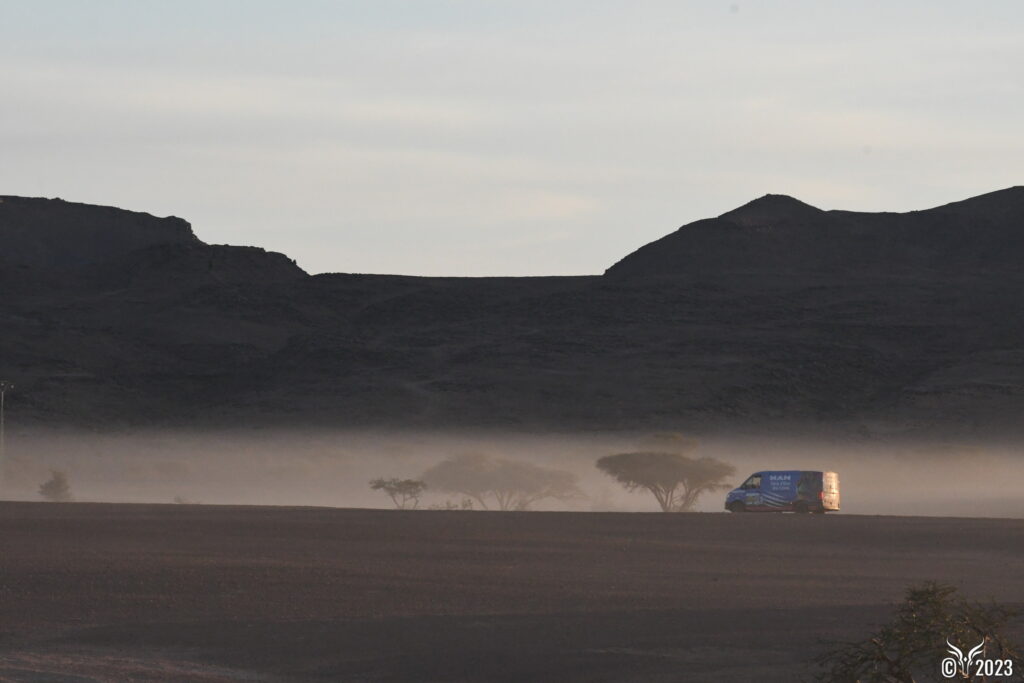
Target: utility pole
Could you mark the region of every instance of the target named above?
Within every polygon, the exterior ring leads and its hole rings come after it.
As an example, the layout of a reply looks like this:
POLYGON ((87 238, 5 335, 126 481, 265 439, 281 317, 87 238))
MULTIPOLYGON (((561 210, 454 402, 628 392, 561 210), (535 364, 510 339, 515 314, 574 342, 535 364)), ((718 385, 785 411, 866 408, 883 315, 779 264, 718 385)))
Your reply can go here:
POLYGON ((8 381, 0 380, 0 492, 3 488, 3 470, 5 462, 5 418, 4 409, 5 393, 10 390, 14 390, 14 385, 8 381))

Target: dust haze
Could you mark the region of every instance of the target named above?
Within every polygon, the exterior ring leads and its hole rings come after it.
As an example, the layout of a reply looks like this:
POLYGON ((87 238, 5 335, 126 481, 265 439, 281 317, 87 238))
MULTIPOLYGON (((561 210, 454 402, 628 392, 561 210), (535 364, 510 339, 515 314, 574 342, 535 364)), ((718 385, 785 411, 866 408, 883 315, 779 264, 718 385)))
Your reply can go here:
MULTIPOLYGON (((627 492, 595 468, 594 461, 601 456, 640 448, 648 434, 544 434, 378 431, 229 431, 207 432, 153 431, 129 433, 9 433, 3 475, 5 497, 11 500, 41 500, 37 489, 53 469, 66 471, 76 501, 283 505, 370 508, 392 508, 386 496, 369 489, 368 481, 377 477, 418 478, 427 468, 452 455, 479 453, 574 472, 586 497, 570 501, 544 500, 532 507, 541 510, 656 512, 654 498, 641 492, 627 492)), ((1024 518, 1024 499, 1016 493, 1024 477, 1024 464, 1014 444, 971 442, 879 442, 821 438, 733 437, 701 437, 696 455, 714 457, 735 466, 734 486, 754 471, 768 469, 834 470, 840 474, 843 514, 879 514, 1024 518)), ((699 512, 722 512, 724 493, 701 496, 695 509, 699 512)), ((460 500, 459 496, 428 490, 420 507, 440 506, 460 500)))

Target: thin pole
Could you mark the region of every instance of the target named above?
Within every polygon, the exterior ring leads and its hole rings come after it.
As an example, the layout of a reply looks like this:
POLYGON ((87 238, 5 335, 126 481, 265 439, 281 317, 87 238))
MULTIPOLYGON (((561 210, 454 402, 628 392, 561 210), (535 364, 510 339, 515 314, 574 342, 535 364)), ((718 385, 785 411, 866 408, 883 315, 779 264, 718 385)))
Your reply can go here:
POLYGON ((6 383, 0 381, 0 490, 3 490, 3 472, 5 460, 5 435, 4 412, 4 400, 6 389, 6 383))
POLYGON ((0 490, 3 490, 3 472, 5 461, 5 394, 8 389, 13 389, 13 385, 5 381, 0 381, 0 490))

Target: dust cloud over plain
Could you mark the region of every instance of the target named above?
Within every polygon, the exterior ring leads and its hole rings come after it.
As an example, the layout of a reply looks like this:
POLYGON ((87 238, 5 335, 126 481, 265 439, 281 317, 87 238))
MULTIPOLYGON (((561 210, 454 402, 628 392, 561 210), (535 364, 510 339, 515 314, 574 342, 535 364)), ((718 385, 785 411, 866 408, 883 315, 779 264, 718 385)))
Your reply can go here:
MULTIPOLYGON (((15 500, 40 500, 37 490, 53 469, 66 471, 76 501, 291 505, 382 508, 392 507, 386 496, 369 488, 368 481, 378 477, 417 478, 428 468, 450 456, 476 453, 574 472, 586 497, 571 501, 542 500, 533 509, 592 511, 656 511, 654 497, 642 492, 628 492, 593 466, 597 457, 645 448, 643 434, 532 435, 481 433, 416 433, 379 430, 375 431, 143 432, 129 434, 63 433, 8 433, 3 498, 15 500)), ((1015 445, 960 442, 855 442, 767 437, 725 438, 702 438, 694 455, 715 457, 737 468, 729 483, 736 486, 752 472, 771 469, 833 470, 840 474, 843 513, 953 516, 1024 517, 1024 459, 1015 445)), ((724 492, 703 494, 695 509, 700 512, 722 512, 724 492)), ((421 507, 461 501, 460 495, 428 490, 421 507)))

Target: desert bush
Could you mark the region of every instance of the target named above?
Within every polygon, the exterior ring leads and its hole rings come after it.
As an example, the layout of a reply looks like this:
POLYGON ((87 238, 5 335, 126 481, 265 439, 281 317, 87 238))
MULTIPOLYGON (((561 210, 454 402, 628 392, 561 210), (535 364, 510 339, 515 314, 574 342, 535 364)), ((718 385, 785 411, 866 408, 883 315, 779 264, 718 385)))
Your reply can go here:
POLYGON ((734 474, 736 470, 731 465, 709 457, 693 458, 679 452, 641 451, 604 456, 595 463, 600 470, 614 478, 628 490, 643 489, 653 493, 663 512, 689 511, 694 506, 699 496, 705 492, 728 489, 729 485, 721 480, 734 474))
POLYGON ((387 494, 398 509, 414 509, 418 507, 422 495, 428 485, 421 480, 392 478, 388 479, 378 478, 370 482, 371 489, 380 490, 387 494))
POLYGON ((460 501, 454 501, 450 499, 446 499, 443 503, 436 503, 429 506, 429 510, 460 510, 464 511, 473 509, 473 501, 469 498, 464 498, 460 501))
MULTIPOLYGON (((960 664, 962 655, 972 659, 1010 660, 1013 673, 1007 680, 1020 680, 1023 665, 1020 651, 1008 642, 1001 630, 1021 613, 1017 610, 997 605, 971 602, 958 595, 955 587, 928 581, 922 585, 908 589, 905 600, 897 607, 892 621, 861 641, 840 644, 817 658, 819 669, 816 680, 822 683, 909 683, 945 679, 940 670, 942 660, 951 657, 960 664)), ((959 668, 953 675, 956 681, 980 681, 988 679, 976 675, 968 662, 967 671, 959 668)))
POLYGON ((528 510, 530 506, 544 499, 567 500, 584 497, 576 484, 576 476, 570 472, 542 467, 530 463, 494 458, 478 454, 451 457, 439 463, 426 471, 422 477, 432 488, 469 497, 483 509, 489 509, 488 501, 499 510, 528 510))
POLYGON ((68 502, 73 500, 69 482, 66 473, 60 470, 51 470, 51 477, 39 486, 38 493, 46 500, 52 502, 68 502))

